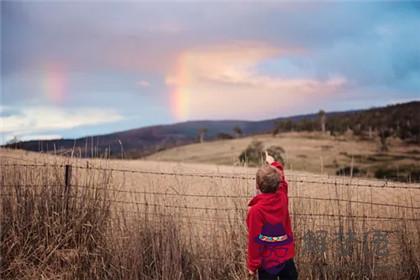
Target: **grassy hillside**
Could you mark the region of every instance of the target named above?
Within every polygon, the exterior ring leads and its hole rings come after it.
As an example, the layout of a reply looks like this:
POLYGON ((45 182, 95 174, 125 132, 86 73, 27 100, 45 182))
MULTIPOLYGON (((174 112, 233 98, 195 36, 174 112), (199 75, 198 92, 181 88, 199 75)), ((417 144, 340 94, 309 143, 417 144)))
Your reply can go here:
MULTIPOLYGON (((145 127, 102 135, 96 135, 73 139, 40 140, 26 141, 6 144, 4 147, 9 148, 20 149, 38 152, 53 152, 65 155, 75 155, 79 157, 91 158, 95 157, 128 158, 139 158, 157 151, 187 144, 198 142, 200 131, 205 131, 203 138, 213 140, 223 135, 231 137, 234 133, 233 129, 236 127, 240 128, 241 134, 246 135, 265 133, 272 130, 276 121, 280 119, 274 120, 252 121, 219 120, 221 121, 191 121, 167 125, 161 125, 145 127)), ((296 116, 290 118, 296 120, 303 118, 315 118, 317 115, 296 116)))
POLYGON ((282 147, 285 151, 284 158, 288 169, 335 175, 337 171, 348 169, 353 165, 353 174, 368 177, 377 177, 388 178, 392 179, 391 173, 399 170, 402 177, 407 168, 420 171, 420 147, 416 145, 409 145, 396 138, 389 139, 389 151, 381 152, 379 148, 379 139, 369 140, 361 140, 357 137, 346 135, 338 137, 326 135, 316 132, 291 132, 280 134, 274 137, 268 134, 229 140, 221 140, 198 144, 193 144, 162 151, 146 158, 151 160, 208 163, 224 165, 239 165, 239 155, 253 140, 261 141, 267 147, 274 145, 282 147), (380 176, 381 170, 384 175, 380 176))
POLYGON ((33 151, 50 152, 65 155, 74 155, 81 157, 139 158, 161 150, 188 144, 199 142, 200 135, 203 139, 211 140, 255 135, 265 133, 277 133, 293 131, 319 131, 322 127, 333 134, 340 135, 351 129, 357 135, 368 137, 380 135, 385 140, 391 136, 396 136, 408 143, 419 143, 420 135, 420 102, 413 101, 408 103, 391 105, 384 107, 365 110, 359 110, 343 112, 325 112, 324 125, 320 124, 320 117, 319 113, 258 121, 227 120, 213 121, 191 121, 180 123, 139 128, 102 135, 89 136, 76 139, 65 139, 17 142, 4 146, 8 148, 15 148, 33 151))

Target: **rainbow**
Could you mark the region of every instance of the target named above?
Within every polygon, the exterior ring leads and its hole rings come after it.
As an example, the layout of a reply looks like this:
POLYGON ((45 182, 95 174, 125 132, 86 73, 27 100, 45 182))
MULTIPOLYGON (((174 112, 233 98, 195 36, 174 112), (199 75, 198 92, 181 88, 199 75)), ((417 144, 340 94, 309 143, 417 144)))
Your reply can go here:
POLYGON ((175 70, 175 75, 170 83, 171 84, 170 103, 171 112, 174 118, 178 121, 184 121, 188 119, 189 115, 189 106, 191 95, 191 91, 189 87, 191 80, 191 73, 189 65, 191 60, 187 54, 181 54, 177 60, 175 70))
POLYGON ((55 104, 59 104, 64 103, 67 92, 67 73, 65 72, 63 67, 57 64, 49 64, 45 66, 44 71, 42 71, 43 75, 42 79, 42 87, 44 95, 49 101, 55 104))

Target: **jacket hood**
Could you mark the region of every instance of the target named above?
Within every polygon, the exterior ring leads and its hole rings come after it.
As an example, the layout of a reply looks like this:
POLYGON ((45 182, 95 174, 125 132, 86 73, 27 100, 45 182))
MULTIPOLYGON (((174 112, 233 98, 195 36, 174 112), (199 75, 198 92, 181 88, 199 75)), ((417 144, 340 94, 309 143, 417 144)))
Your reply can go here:
POLYGON ((252 198, 248 204, 249 207, 253 206, 258 204, 257 208, 263 208, 267 210, 273 209, 277 209, 281 208, 281 199, 282 201, 281 194, 278 192, 274 193, 265 193, 259 194, 252 198))

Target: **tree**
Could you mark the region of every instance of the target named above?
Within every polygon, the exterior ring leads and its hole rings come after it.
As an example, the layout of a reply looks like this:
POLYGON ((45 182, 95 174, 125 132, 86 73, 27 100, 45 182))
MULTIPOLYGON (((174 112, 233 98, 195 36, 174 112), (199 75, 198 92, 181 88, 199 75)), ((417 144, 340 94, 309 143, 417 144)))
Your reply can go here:
POLYGON ((274 124, 274 128, 272 132, 272 135, 275 136, 281 132, 283 128, 283 121, 276 121, 274 124))
POLYGON ((369 139, 372 139, 373 137, 373 130, 372 126, 369 126, 368 131, 368 135, 369 139))
POLYGON ((12 145, 17 143, 21 141, 20 140, 17 136, 14 136, 13 138, 6 142, 6 145, 12 145))
POLYGON ((240 155, 239 158, 240 162, 251 166, 256 166, 260 165, 263 161, 263 156, 264 146, 262 142, 254 140, 248 146, 240 155))
POLYGON ((275 125, 273 130, 272 133, 273 137, 275 137, 280 131, 280 127, 277 125, 275 125))
POLYGON ((293 129, 293 123, 291 119, 287 119, 285 122, 285 131, 292 131, 293 129))
POLYGON ((199 139, 200 143, 203 143, 204 141, 205 134, 208 132, 207 128, 200 128, 198 131, 199 135, 199 139))
POLYGON ((281 132, 285 132, 292 131, 293 127, 293 123, 291 119, 286 119, 288 120, 281 120, 277 121, 274 123, 274 127, 272 133, 273 136, 275 136, 279 133, 281 132))
POLYGON ((322 133, 325 133, 326 129, 326 114, 324 110, 320 110, 318 114, 319 116, 321 128, 322 133))
POLYGON ((233 129, 234 132, 237 138, 241 137, 243 135, 243 131, 242 130, 239 126, 235 126, 233 129))
POLYGON ((234 138, 233 136, 227 133, 225 133, 221 132, 223 133, 218 133, 217 135, 217 139, 225 140, 229 140, 234 138))
POLYGON ((354 135, 361 136, 363 136, 364 130, 364 126, 360 123, 356 123, 352 128, 354 135))
MULTIPOLYGON (((264 153, 264 146, 262 141, 254 141, 250 143, 246 149, 240 154, 239 158, 240 162, 249 166, 257 166, 262 164, 265 160, 264 153)), ((284 160, 283 155, 285 151, 282 147, 272 145, 267 150, 268 154, 272 156, 275 160, 280 162, 284 164, 284 160)))
POLYGON ((297 131, 313 131, 315 128, 316 130, 316 121, 311 119, 303 118, 296 124, 297 131))
POLYGON ((272 156, 275 161, 281 162, 284 166, 285 162, 283 155, 285 154, 285 150, 280 146, 271 145, 267 150, 268 154, 272 156))
POLYGON ((391 129, 386 128, 382 128, 379 130, 380 144, 381 144, 380 149, 382 152, 387 151, 388 151, 387 138, 391 136, 392 134, 392 133, 391 129))

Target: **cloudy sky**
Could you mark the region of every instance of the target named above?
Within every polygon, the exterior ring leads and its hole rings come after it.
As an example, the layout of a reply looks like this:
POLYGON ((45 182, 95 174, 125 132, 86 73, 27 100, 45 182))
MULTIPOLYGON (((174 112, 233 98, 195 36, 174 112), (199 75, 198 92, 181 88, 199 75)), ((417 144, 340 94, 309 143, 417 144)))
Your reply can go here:
POLYGON ((420 99, 420 2, 329 2, 295 3, 283 2, 249 3, 227 2, 176 2, 66 1, 1 1, 1 76, 0 135, 3 143, 16 135, 22 139, 72 137, 111 132, 149 125, 201 119, 243 119, 254 120, 314 112, 322 108, 327 111, 363 108, 420 99))

